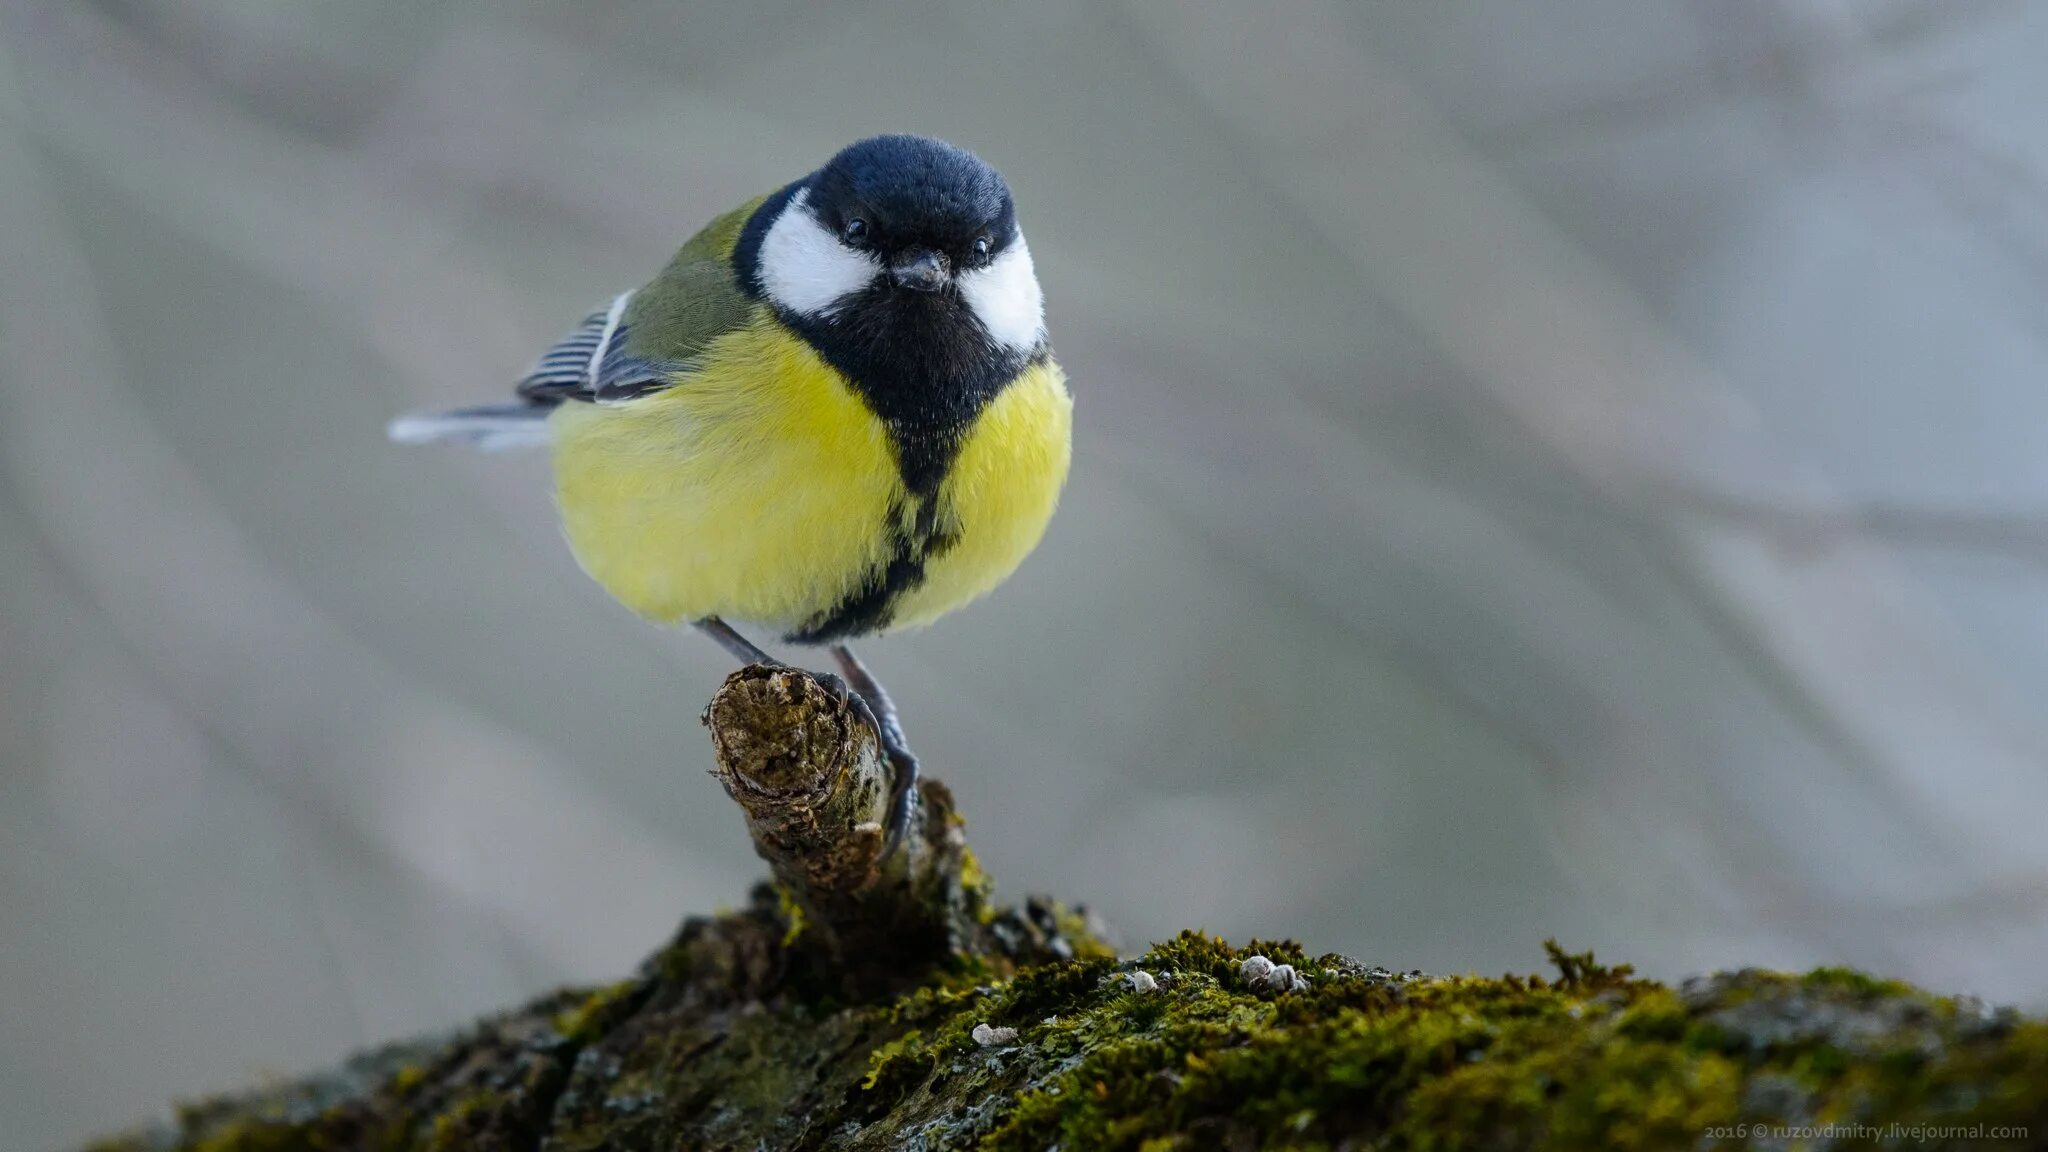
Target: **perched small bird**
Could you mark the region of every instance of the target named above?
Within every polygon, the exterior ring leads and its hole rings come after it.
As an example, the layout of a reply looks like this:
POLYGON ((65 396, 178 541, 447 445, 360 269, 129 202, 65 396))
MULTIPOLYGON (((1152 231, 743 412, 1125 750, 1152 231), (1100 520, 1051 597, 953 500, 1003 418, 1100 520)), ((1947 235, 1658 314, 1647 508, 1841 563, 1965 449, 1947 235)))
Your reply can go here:
POLYGON ((987 592, 1012 573, 1044 533, 1069 469, 1071 400, 1045 337, 1042 293, 1004 178, 973 154, 935 139, 890 134, 853 143, 811 174, 712 220, 645 287, 619 295, 541 357, 511 403, 401 418, 390 427, 394 440, 500 447, 551 444, 561 513, 571 548, 584 569, 625 606, 658 623, 692 622, 745 662, 774 663, 725 620, 764 622, 796 644, 829 644, 857 703, 868 710, 896 775, 888 841, 894 845, 912 808, 917 767, 890 699, 844 641, 925 624, 987 592))

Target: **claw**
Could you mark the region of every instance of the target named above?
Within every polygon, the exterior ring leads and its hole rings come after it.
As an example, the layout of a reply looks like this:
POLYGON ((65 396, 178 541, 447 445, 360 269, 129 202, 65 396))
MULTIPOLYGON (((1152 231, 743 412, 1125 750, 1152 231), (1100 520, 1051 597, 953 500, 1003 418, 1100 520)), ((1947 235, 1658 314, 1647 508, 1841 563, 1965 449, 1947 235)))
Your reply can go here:
POLYGON ((831 652, 847 676, 872 705, 870 714, 876 718, 875 730, 892 769, 893 778, 887 819, 884 858, 896 850, 906 833, 917 801, 918 761, 910 750, 896 709, 887 692, 852 651, 844 645, 835 645, 831 652))
POLYGON ((880 718, 864 697, 853 689, 844 678, 831 672, 813 673, 814 677, 876 735, 892 771, 891 791, 884 828, 885 836, 882 858, 886 860, 898 849, 907 830, 915 802, 915 786, 919 770, 918 761, 907 747, 899 727, 880 718))
MULTIPOLYGON (((866 708, 865 701, 859 698, 845 679, 839 675, 827 672, 815 672, 810 674, 833 695, 839 704, 854 709, 857 713, 866 708)), ((867 718, 872 722, 873 718, 870 710, 867 718)))
POLYGON ((887 859, 898 849, 908 828, 917 799, 918 762, 908 749, 899 745, 887 752, 893 771, 892 789, 884 842, 883 859, 887 859))
MULTIPOLYGON (((886 752, 887 742, 884 727, 866 700, 859 694, 846 687, 842 680, 836 690, 842 703, 854 713, 855 717, 876 733, 886 752)), ((831 679, 838 680, 838 676, 831 679)))

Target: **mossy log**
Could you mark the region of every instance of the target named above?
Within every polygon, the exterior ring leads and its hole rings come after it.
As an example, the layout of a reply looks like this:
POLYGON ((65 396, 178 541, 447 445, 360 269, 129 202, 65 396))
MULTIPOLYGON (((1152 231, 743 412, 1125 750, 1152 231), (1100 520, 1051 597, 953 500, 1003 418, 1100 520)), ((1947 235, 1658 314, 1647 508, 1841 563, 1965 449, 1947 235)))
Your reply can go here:
POLYGON ((103 1152, 178 1149, 224 1152, 497 1150, 854 1149, 1142 1150, 1419 1148, 2048 1147, 2048 1022, 1838 969, 1791 975, 1745 970, 1668 987, 1551 947, 1555 976, 1443 977, 1389 970, 1275 941, 1235 946, 1192 932, 1120 960, 1086 915, 1040 899, 1013 910, 991 905, 945 788, 927 780, 906 850, 883 860, 878 821, 886 790, 873 735, 825 685, 795 670, 751 668, 730 677, 707 711, 723 784, 740 804, 774 876, 741 911, 691 921, 630 980, 598 990, 564 991, 451 1037, 365 1053, 330 1075, 183 1107, 168 1125, 94 1145, 103 1152))

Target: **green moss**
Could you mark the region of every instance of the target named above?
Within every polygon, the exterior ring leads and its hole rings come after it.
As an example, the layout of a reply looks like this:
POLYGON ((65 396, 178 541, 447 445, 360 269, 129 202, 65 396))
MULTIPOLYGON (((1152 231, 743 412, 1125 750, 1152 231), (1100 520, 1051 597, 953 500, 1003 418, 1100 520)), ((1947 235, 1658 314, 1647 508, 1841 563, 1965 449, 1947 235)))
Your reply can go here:
MULTIPOLYGON (((263 1110, 210 1105, 188 1114, 180 1141, 110 1148, 177 1147, 217 1152, 534 1147, 542 1135, 554 1151, 717 1148, 1156 1152, 1211 1149, 1460 1148, 1629 1149, 1742 1146, 1709 1133, 1773 1124, 2007 1124, 2048 1132, 2048 1024, 1837 969, 1794 975, 1747 971, 1669 988, 1552 945, 1557 977, 1435 978, 1368 968, 1282 940, 1238 946, 1190 931, 1119 964, 1094 949, 969 984, 964 963, 891 1000, 841 1003, 817 998, 774 974, 803 956, 781 944, 783 924, 769 909, 752 920, 690 928, 670 951, 688 954, 689 981, 646 980, 555 998, 442 1048, 368 1066, 346 1092, 282 1092, 263 1110), (1298 968, 1307 985, 1283 995, 1246 988, 1241 966, 1253 952, 1298 968), (982 1045, 973 1035, 980 1024, 1017 1029, 1015 1044, 982 1045)), ((1059 918, 1047 904, 1030 921, 1047 933, 1059 918)))
POLYGON ((392 1076, 390 1083, 391 1090, 401 1095, 408 1093, 425 1082, 428 1076, 428 1070, 423 1066, 416 1064, 407 1064, 402 1066, 392 1076))
POLYGON ((779 910, 787 925, 781 939, 782 946, 786 948, 795 944, 804 932, 807 920, 801 904, 787 886, 776 884, 775 889, 779 910))
POLYGON ((1829 1030, 1748 1029, 1723 1017, 1718 995, 1686 996, 1559 949, 1561 980, 1401 979, 1390 974, 1341 970, 1278 1002, 1254 999, 1232 985, 1236 966, 1250 950, 1299 964, 1299 952, 1277 944, 1236 951, 1210 938, 1185 933, 1145 956, 1170 970, 1164 1010, 1133 1012, 1127 993, 1093 1000, 1040 1042, 1063 1068, 1024 1094, 983 1146, 991 1149, 1241 1147, 1327 1147, 1350 1137, 1389 1147, 1659 1148, 1696 1145, 1721 1126, 1938 1116, 1956 1123, 1994 1111, 2009 1123, 2048 1118, 2048 1078, 2027 1087, 2017 1070, 2048 1077, 2043 1024, 2027 1023, 2019 1036, 1934 1027, 1915 1032, 1905 1021, 1953 1016, 1953 1004, 1881 982, 1847 981, 1832 973, 1792 979, 1761 974, 1713 989, 1743 1003, 1772 1000, 1769 1017, 1825 1021, 1874 996, 1889 1007, 1884 1019, 1849 1026, 1861 1042, 1843 1043, 1829 1030), (1995 1107, 1915 1085, 1983 1081, 2001 1084, 1995 1107), (1952 1071, 1931 1077, 1930 1058, 1952 1071))
POLYGON ((996 908, 992 901, 994 882, 981 865, 979 859, 970 849, 963 846, 960 850, 959 871, 959 882, 965 899, 974 912, 974 919, 985 926, 992 921, 996 913, 996 908))
POLYGON ((924 1057, 926 1046, 922 1031, 912 1029, 878 1047, 869 1055, 868 1070, 862 1082, 862 1090, 887 1092, 905 1087, 913 1080, 919 1079, 930 1069, 924 1057))
POLYGON ((1832 990, 1867 998, 1910 995, 1915 991, 1911 986, 1901 981, 1877 978, 1853 969, 1837 967, 1822 967, 1813 970, 1798 979, 1809 988, 1832 990))
POLYGON ((462 1152, 475 1146, 481 1133, 489 1130, 506 1108, 508 1102, 495 1092, 481 1091, 460 1099, 433 1118, 424 1152, 462 1152))
POLYGON ((1593 951, 1567 953, 1554 937, 1542 942, 1546 955, 1559 972, 1559 982, 1563 987, 1579 989, 1598 989, 1624 984, 1632 977, 1634 970, 1631 965, 1606 966, 1597 962, 1593 951))
POLYGON ((299 1149, 311 1152, 327 1147, 319 1143, 309 1143, 298 1125, 253 1122, 228 1126, 193 1146, 193 1152, 294 1152, 299 1149))
POLYGON ((1054 924, 1059 937, 1068 943, 1075 957, 1082 960, 1113 960, 1117 954, 1115 948, 1100 936, 1087 916, 1080 909, 1055 903, 1052 907, 1054 924))
POLYGON ((582 994, 569 1005, 553 1015, 552 1026, 561 1036, 580 1043, 593 1039, 609 1029, 617 1016, 630 1009, 632 1001, 647 989, 645 983, 638 980, 627 980, 582 994))

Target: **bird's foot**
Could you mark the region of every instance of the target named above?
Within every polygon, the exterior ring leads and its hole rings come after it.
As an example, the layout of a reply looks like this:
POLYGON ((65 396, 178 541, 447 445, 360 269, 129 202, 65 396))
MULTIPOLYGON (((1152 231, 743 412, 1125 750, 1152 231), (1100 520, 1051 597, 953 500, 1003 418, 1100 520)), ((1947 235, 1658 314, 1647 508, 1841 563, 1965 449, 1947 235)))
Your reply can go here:
POLYGON ((919 763, 914 754, 899 743, 892 748, 885 737, 885 753, 890 761, 893 772, 891 796, 885 831, 883 858, 888 858, 900 845, 908 829, 918 798, 919 763))
MULTIPOLYGON (((895 706, 884 688, 847 647, 836 644, 832 650, 846 677, 831 673, 811 674, 874 731, 892 770, 892 783, 884 827, 883 860, 898 850, 908 829, 917 799, 918 761, 909 748, 895 706)), ((717 616, 705 616, 693 624, 743 664, 773 668, 793 667, 766 653, 717 616)))
POLYGON ((891 788, 884 826, 885 837, 882 859, 886 860, 900 847, 915 807, 919 765, 917 758, 908 747, 893 713, 886 717, 880 716, 863 695, 852 687, 845 678, 831 672, 814 672, 813 676, 877 735, 884 757, 889 763, 892 774, 891 788))

